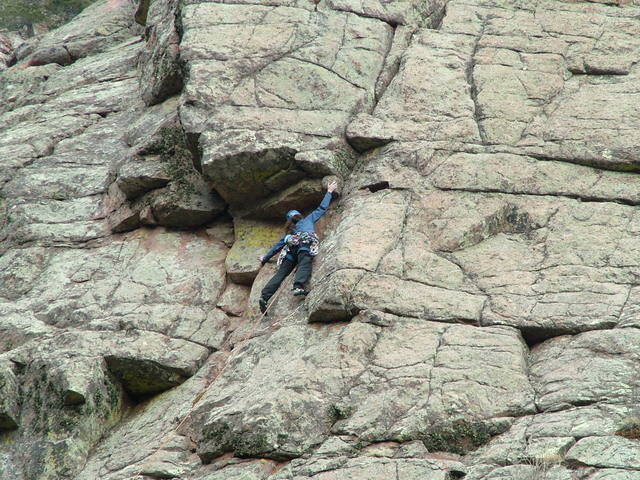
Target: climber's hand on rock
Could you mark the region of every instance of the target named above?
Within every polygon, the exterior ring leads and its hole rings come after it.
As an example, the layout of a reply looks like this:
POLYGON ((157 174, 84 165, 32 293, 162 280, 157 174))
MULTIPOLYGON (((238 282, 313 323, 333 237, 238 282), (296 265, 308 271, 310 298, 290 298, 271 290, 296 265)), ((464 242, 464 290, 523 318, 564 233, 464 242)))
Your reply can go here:
POLYGON ((330 193, 334 192, 337 188, 338 186, 337 182, 333 181, 327 187, 327 191, 330 193))
POLYGON ((266 263, 265 260, 264 256, 261 256, 261 255, 257 257, 259 261, 263 264, 266 263))

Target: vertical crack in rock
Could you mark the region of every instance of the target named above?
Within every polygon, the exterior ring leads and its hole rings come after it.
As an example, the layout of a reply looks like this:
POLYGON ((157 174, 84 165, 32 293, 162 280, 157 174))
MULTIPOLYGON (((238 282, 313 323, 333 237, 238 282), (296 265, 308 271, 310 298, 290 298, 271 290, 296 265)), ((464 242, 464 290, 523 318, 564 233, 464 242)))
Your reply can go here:
POLYGON ((386 251, 381 254, 376 265, 372 272, 378 272, 382 263, 387 255, 389 255, 394 249, 398 248, 398 244, 402 244, 407 226, 409 214, 409 212, 411 205, 411 198, 410 194, 403 193, 404 203, 405 201, 404 207, 402 213, 402 220, 400 229, 398 233, 397 241, 390 243, 386 251))
POLYGON ((434 30, 440 30, 442 26, 444 20, 447 15, 447 11, 448 5, 451 0, 445 0, 443 5, 431 14, 428 18, 427 27, 434 30))
POLYGON ((438 353, 442 347, 444 339, 444 336, 451 327, 447 325, 442 331, 438 333, 438 340, 434 352, 433 360, 427 381, 429 388, 425 404, 428 405, 430 404, 430 400, 433 393, 433 375, 436 369, 438 353))
POLYGON ((480 136, 481 140, 484 145, 488 144, 487 135, 483 126, 482 125, 482 109, 478 99, 478 89, 475 81, 474 74, 476 63, 476 55, 486 27, 487 19, 483 17, 477 17, 482 23, 481 29, 475 39, 469 62, 466 71, 466 77, 469 85, 471 98, 474 104, 474 116, 480 136))
POLYGON ((629 291, 625 300, 621 308, 620 307, 620 312, 618 315, 618 321, 622 320, 622 316, 625 312, 625 310, 630 301, 634 285, 630 285, 629 287, 629 291))
POLYGON ((477 321, 475 324, 478 328, 484 326, 484 319, 485 311, 491 308, 491 296, 489 292, 479 284, 477 280, 466 270, 464 264, 455 257, 454 253, 448 252, 434 252, 439 256, 452 263, 458 267, 464 276, 464 278, 477 288, 485 297, 482 307, 480 309, 477 321))
POLYGON ((378 103, 389 85, 397 74, 399 70, 401 58, 397 55, 389 64, 390 55, 397 37, 398 31, 398 26, 393 27, 393 32, 389 40, 388 47, 384 55, 382 65, 375 84, 374 101, 371 106, 368 113, 373 114, 378 103))

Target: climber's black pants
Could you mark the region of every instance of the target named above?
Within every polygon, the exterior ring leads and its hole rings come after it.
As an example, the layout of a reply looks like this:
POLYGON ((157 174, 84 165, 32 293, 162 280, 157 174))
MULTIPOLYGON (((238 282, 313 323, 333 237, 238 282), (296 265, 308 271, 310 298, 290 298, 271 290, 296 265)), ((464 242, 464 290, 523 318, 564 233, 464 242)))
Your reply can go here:
POLYGON ((281 284, 285 279, 293 270, 297 264, 298 268, 294 280, 294 288, 304 288, 304 284, 308 282, 312 272, 312 258, 308 251, 303 251, 294 256, 295 260, 284 259, 278 270, 265 286, 260 295, 266 302, 273 296, 281 284))

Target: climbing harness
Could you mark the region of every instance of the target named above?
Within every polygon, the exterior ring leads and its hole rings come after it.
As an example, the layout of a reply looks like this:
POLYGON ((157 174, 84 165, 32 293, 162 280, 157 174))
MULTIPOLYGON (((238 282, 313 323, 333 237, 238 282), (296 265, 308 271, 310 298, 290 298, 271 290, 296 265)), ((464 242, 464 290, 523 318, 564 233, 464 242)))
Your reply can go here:
POLYGON ((279 267, 288 253, 296 251, 301 247, 305 247, 309 248, 309 255, 313 257, 317 255, 319 251, 319 238, 316 233, 306 232, 301 232, 291 235, 287 235, 284 246, 281 251, 276 262, 279 267))

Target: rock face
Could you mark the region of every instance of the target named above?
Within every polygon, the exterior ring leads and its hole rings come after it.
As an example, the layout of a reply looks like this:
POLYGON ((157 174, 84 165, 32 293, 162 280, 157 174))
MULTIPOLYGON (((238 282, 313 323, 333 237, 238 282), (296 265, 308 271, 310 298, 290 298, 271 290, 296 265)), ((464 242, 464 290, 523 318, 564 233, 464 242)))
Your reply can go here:
POLYGON ((639 174, 640 1, 571 1, 441 0, 365 2, 346 0, 301 1, 100 0, 64 26, 21 44, 5 33, 0 40, 0 477, 33 480, 112 480, 166 478, 190 480, 328 480, 332 479, 473 480, 631 480, 640 476, 639 344, 640 326, 639 174), (340 195, 317 226, 322 242, 307 298, 290 296, 291 278, 285 281, 264 318, 257 313, 257 298, 276 267, 257 260, 283 233, 283 213, 292 208, 308 211, 318 204, 330 179, 340 179, 340 195))
POLYGON ((18 32, 10 32, 0 31, 0 71, 9 66, 15 59, 14 53, 19 46, 23 43, 23 38, 18 32))
POLYGON ((60 0, 55 2, 51 2, 46 0, 5 0, 0 11, 0 29, 8 28, 15 29, 19 29, 25 32, 42 33, 59 26, 69 21, 85 7, 93 3, 93 0, 60 0))

